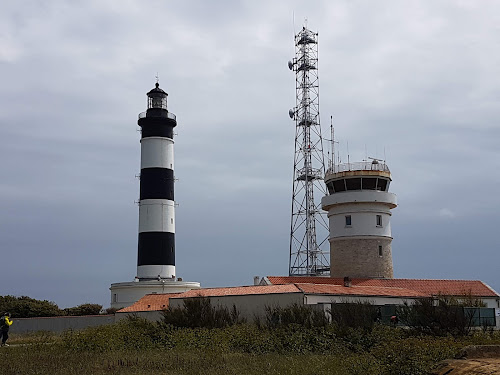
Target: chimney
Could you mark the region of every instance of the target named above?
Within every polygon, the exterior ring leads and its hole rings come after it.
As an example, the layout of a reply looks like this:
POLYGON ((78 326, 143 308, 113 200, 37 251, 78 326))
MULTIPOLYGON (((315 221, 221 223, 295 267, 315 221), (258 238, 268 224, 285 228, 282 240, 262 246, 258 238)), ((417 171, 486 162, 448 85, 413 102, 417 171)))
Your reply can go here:
POLYGON ((258 286, 260 283, 260 277, 258 276, 254 276, 253 280, 254 282, 254 286, 258 286))
POLYGON ((345 276, 347 277, 344 277, 344 287, 350 287, 352 286, 352 282, 350 277, 349 276, 345 276))

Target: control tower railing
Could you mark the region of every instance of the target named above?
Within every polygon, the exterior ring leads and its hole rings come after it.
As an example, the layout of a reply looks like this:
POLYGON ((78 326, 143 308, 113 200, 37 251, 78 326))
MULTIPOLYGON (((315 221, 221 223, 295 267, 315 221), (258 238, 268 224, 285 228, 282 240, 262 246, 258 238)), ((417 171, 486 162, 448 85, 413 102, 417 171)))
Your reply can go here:
POLYGON ((364 171, 362 170, 371 171, 377 171, 390 172, 388 166, 383 162, 374 161, 370 162, 360 162, 337 164, 329 167, 325 174, 331 174, 350 171, 364 171))

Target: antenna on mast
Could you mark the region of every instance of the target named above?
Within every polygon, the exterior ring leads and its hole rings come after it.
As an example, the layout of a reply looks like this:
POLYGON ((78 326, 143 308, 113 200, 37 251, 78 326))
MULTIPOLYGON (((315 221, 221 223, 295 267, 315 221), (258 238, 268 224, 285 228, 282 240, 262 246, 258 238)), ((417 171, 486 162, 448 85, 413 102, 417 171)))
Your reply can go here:
POLYGON ((349 148, 349 144, 347 140, 347 162, 349 169, 350 167, 350 159, 349 148))
POLYGON ((319 107, 318 48, 318 34, 307 29, 307 19, 305 25, 295 36, 295 56, 288 64, 288 68, 295 73, 296 106, 288 112, 289 116, 295 123, 295 144, 290 237, 289 275, 318 276, 328 274, 330 269, 329 260, 328 237, 328 221, 321 207, 321 202, 318 196, 325 196, 327 192, 324 182, 325 170, 325 164, 320 122, 319 107))

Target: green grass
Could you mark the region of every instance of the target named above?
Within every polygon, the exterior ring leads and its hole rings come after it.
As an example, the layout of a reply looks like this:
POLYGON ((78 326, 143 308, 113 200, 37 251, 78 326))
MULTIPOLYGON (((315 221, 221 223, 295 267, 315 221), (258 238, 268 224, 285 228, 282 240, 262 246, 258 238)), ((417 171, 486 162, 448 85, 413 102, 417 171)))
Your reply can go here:
POLYGON ((373 330, 351 329, 339 329, 332 326, 309 328, 294 325, 272 329, 260 329, 253 325, 239 325, 223 328, 174 328, 170 325, 156 324, 139 319, 121 321, 116 324, 56 335, 44 333, 12 337, 11 347, 0 348, 0 375, 21 374, 69 374, 73 375, 106 374, 214 374, 218 375, 231 374, 257 375, 280 374, 355 375, 359 374, 382 375, 425 375, 438 361, 456 356, 464 346, 474 344, 500 344, 500 333, 479 333, 461 337, 438 337, 414 335, 402 329, 376 325, 373 330))

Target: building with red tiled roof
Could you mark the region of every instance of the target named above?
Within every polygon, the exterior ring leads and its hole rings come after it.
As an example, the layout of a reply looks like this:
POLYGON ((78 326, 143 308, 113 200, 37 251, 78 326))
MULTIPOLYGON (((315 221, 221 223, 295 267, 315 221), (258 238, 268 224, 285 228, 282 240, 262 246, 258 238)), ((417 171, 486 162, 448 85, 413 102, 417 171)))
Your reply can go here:
MULTIPOLYGON (((498 298, 500 297, 491 287, 479 280, 444 280, 422 279, 371 279, 353 278, 350 283, 354 286, 365 286, 378 287, 401 288, 409 289, 423 294, 427 296, 436 296, 440 295, 455 296, 470 295, 476 297, 485 297, 498 298)), ((344 285, 344 280, 340 278, 322 277, 281 276, 269 276, 261 281, 263 285, 279 285, 293 283, 328 284, 329 285, 344 285)))
POLYGON ((169 307, 169 299, 174 296, 180 295, 182 293, 172 293, 168 294, 148 294, 143 297, 132 305, 119 310, 120 313, 140 312, 151 311, 160 311, 169 307))
MULTIPOLYGON (((357 295, 358 288, 371 288, 373 295, 399 297, 397 296, 406 297, 410 299, 422 297, 452 296, 457 297, 468 296, 481 299, 489 307, 496 308, 500 308, 500 295, 494 290, 486 284, 478 280, 444 280, 422 279, 371 279, 355 278, 349 280, 351 286, 348 289, 347 293, 352 296, 357 295), (384 291, 389 294, 380 294, 384 291)), ((311 290, 319 291, 331 287, 330 291, 334 292, 335 288, 339 288, 344 291, 344 279, 327 277, 275 276, 268 276, 261 280, 261 285, 286 285, 290 283, 294 283, 298 285, 314 285, 311 290)))
POLYGON ((169 307, 182 307, 185 299, 203 297, 209 299, 213 306, 222 306, 230 309, 236 305, 242 316, 251 321, 256 316, 263 316, 267 307, 279 306, 285 307, 293 304, 315 306, 324 310, 333 303, 352 302, 367 302, 377 305, 399 305, 420 298, 443 295, 460 297, 466 295, 482 299, 489 308, 498 308, 500 297, 497 293, 485 284, 479 281, 451 280, 380 279, 352 279, 347 283, 340 279, 321 277, 273 277, 262 278, 261 285, 201 289, 173 294, 153 294, 147 295, 131 306, 118 311, 119 314, 126 313, 141 313, 155 311, 160 311, 169 307))

